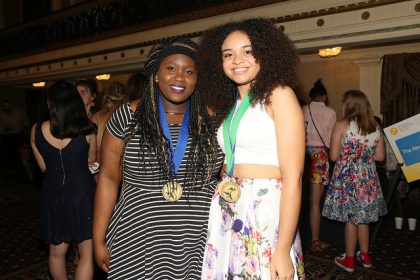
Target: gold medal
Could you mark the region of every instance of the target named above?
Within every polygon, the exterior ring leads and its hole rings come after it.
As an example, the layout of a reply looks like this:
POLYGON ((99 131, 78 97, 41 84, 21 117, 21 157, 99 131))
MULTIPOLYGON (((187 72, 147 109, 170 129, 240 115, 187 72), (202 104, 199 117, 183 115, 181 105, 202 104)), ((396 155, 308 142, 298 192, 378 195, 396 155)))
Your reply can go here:
POLYGON ((218 184, 218 188, 220 195, 225 201, 230 202, 234 202, 238 201, 239 197, 240 197, 241 193, 240 185, 234 181, 233 180, 233 179, 228 177, 223 180, 218 184))
POLYGON ((166 183, 162 188, 162 194, 165 200, 170 201, 168 202, 173 202, 177 201, 181 198, 182 194, 182 187, 179 183, 173 181, 166 183))

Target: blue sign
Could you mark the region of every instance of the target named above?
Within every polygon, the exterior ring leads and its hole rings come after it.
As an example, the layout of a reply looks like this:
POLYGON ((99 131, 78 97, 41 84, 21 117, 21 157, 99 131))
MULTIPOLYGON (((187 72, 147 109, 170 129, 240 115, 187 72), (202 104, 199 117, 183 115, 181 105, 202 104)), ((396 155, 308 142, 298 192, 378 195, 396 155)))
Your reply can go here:
POLYGON ((395 141, 396 144, 398 148, 406 166, 412 165, 420 162, 420 132, 416 132, 416 133, 410 135, 399 139, 395 141))

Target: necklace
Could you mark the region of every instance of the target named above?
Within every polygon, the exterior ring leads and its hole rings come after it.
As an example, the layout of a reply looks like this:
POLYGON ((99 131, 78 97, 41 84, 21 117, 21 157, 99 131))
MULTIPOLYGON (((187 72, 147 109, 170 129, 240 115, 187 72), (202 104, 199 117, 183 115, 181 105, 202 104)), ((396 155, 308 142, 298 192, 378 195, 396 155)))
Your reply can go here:
POLYGON ((186 112, 177 112, 165 111, 166 114, 173 115, 181 115, 185 113, 186 112))

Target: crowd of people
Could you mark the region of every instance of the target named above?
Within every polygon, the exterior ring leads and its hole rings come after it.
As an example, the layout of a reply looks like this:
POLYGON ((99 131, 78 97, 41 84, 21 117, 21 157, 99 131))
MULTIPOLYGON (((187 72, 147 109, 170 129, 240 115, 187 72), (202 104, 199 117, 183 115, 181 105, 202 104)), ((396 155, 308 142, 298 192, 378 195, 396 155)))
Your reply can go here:
POLYGON ((293 90, 297 84, 298 53, 290 39, 267 19, 254 18, 226 23, 207 30, 198 44, 185 37, 174 37, 157 42, 150 51, 144 66, 145 73, 134 73, 125 84, 114 82, 107 87, 99 100, 96 86, 90 79, 74 82, 58 81, 48 88, 46 103, 50 114, 46 120, 32 127, 31 144, 36 161, 43 173, 40 237, 49 247, 49 271, 54 279, 68 279, 65 267, 65 256, 70 246, 75 246, 77 265, 75 279, 94 279, 94 263, 105 272, 108 279, 305 279, 304 258, 298 227, 302 201, 302 182, 308 182, 310 202, 311 251, 320 252, 330 245, 319 238, 321 214, 327 218, 345 223, 345 253, 335 258, 335 264, 349 272, 353 272, 355 257, 366 269, 373 264, 369 256, 369 225, 387 212, 374 161, 383 161, 385 154, 384 139, 365 94, 357 89, 343 93, 343 118, 338 121, 334 110, 328 106, 327 91, 321 80, 316 81, 309 93, 310 103, 302 107, 293 90), (308 178, 304 178, 305 158, 310 162, 308 178), (320 201, 326 191, 325 205, 320 201))

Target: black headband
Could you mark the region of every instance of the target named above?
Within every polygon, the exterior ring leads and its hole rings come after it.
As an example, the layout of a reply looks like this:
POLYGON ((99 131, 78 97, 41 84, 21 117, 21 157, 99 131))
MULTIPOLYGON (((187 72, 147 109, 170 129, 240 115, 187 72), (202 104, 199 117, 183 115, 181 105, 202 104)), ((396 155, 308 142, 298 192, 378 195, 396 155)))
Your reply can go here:
POLYGON ((183 45, 177 44, 179 45, 172 45, 167 47, 163 49, 160 55, 156 65, 158 69, 161 62, 168 56, 176 54, 181 54, 185 55, 189 57, 193 60, 195 61, 196 57, 195 50, 190 47, 190 46, 182 44, 183 45))

